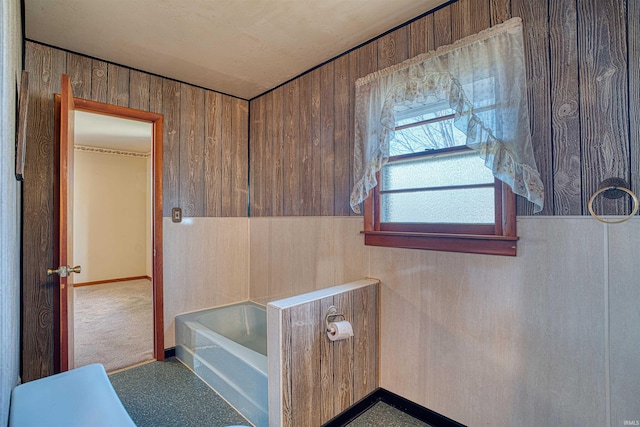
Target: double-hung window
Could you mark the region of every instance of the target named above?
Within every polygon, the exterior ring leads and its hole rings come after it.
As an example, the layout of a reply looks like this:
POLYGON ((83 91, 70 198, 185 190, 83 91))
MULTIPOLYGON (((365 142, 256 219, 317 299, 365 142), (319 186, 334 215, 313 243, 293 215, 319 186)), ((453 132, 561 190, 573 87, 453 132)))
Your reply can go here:
POLYGON ((542 207, 543 191, 533 156, 529 128, 521 44, 521 22, 517 19, 440 52, 424 55, 358 80, 356 86, 356 138, 354 167, 356 184, 352 193, 351 204, 356 212, 364 201, 365 243, 371 245, 504 255, 516 255, 515 191, 536 204, 536 211, 542 207), (503 52, 499 58, 491 57, 503 45, 516 50, 503 52), (513 72, 514 64, 522 69, 513 72))

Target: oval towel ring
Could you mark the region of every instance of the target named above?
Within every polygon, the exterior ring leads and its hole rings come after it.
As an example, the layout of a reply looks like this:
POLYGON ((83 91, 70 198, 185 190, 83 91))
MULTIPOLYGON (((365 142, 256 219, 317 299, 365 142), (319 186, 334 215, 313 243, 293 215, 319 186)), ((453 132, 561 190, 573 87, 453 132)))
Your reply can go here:
MULTIPOLYGON (((623 186, 613 185, 603 186, 594 193, 589 200, 588 205, 588 209, 591 215, 596 219, 601 222, 609 224, 621 223, 628 220, 637 214, 639 207, 639 201, 637 196, 629 189, 623 186), (593 201, 599 194, 607 192, 612 190, 625 192, 630 195, 633 200, 633 207, 632 211, 629 215, 617 220, 606 220, 596 214, 593 209, 593 201)), ((603 181, 604 184, 607 180, 603 181)))

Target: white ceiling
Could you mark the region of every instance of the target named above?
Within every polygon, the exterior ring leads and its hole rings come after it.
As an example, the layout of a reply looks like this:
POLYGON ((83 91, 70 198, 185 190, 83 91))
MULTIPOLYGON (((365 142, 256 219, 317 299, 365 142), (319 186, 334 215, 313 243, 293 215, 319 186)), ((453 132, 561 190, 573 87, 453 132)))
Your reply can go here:
POLYGON ((152 123, 133 120, 76 110, 75 112, 74 135, 74 145, 80 146, 100 148, 146 154, 151 152, 152 142, 152 123))
POLYGON ((25 0, 26 38, 36 41, 243 98, 250 99, 445 2, 445 0, 25 0))

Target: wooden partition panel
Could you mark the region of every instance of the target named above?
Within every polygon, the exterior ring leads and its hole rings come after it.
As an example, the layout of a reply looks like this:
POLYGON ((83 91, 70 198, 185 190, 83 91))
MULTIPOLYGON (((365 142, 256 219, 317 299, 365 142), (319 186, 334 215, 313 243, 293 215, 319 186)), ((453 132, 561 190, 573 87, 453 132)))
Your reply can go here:
POLYGON ((163 156, 163 215, 169 217, 172 207, 182 207, 184 216, 247 216, 248 196, 248 151, 247 140, 248 102, 229 96, 40 44, 28 41, 25 46, 25 67, 30 77, 25 178, 23 185, 23 207, 22 368, 22 380, 29 381, 54 373, 54 296, 57 291, 51 278, 46 275, 47 268, 58 267, 54 249, 57 245, 55 236, 56 152, 54 133, 54 94, 60 92, 60 75, 70 75, 74 97, 164 114, 163 156))
POLYGON ((379 281, 366 279, 270 303, 268 307, 269 401, 269 425, 288 426, 318 426, 332 418, 378 387, 378 351, 379 281), (330 306, 335 306, 352 325, 354 336, 342 341, 330 341, 325 332, 325 314, 330 306))
MULTIPOLYGON (((618 0, 541 0, 458 0, 423 16, 359 47, 251 101, 251 121, 256 123, 256 132, 250 135, 251 156, 259 166, 251 171, 251 185, 256 197, 252 201, 251 216, 288 215, 352 215, 349 205, 349 196, 353 183, 353 114, 355 106, 354 85, 356 79, 414 56, 448 44, 514 17, 523 19, 531 132, 533 137, 534 153, 546 192, 544 215, 588 215, 587 202, 602 180, 609 177, 621 177, 630 182, 632 191, 639 193, 640 185, 636 172, 640 162, 639 115, 636 102, 639 87, 637 2, 618 0), (279 162, 284 164, 284 182, 271 172, 279 162), (262 197, 263 187, 269 189, 269 197, 262 197), (319 140, 314 126, 321 123, 319 140), (284 211, 276 204, 284 198, 284 211)), ((596 211, 605 214, 629 213, 630 199, 613 201, 598 197, 596 211)), ((518 196, 517 215, 533 215, 533 205, 518 196)))

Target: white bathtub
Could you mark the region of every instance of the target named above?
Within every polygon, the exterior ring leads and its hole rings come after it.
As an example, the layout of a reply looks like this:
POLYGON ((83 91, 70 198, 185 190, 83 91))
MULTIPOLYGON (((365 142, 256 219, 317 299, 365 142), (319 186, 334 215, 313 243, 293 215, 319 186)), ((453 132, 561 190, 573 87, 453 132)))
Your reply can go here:
POLYGON ((188 366, 244 416, 257 427, 268 426, 268 403, 266 317, 265 307, 249 302, 248 302, 176 316, 176 356, 188 366))

